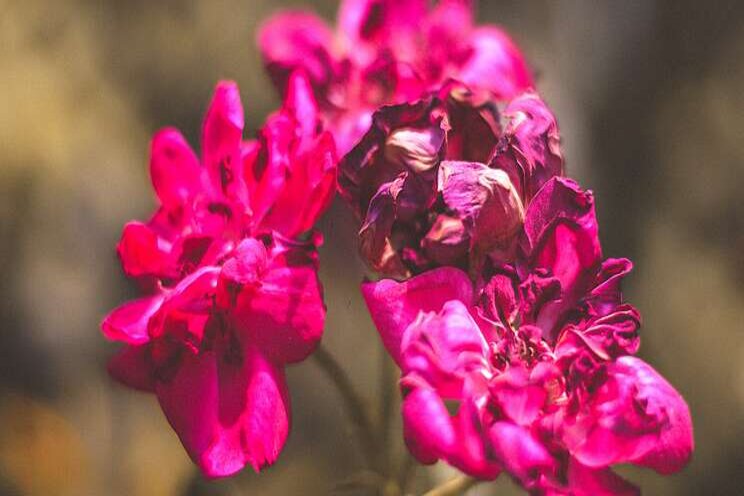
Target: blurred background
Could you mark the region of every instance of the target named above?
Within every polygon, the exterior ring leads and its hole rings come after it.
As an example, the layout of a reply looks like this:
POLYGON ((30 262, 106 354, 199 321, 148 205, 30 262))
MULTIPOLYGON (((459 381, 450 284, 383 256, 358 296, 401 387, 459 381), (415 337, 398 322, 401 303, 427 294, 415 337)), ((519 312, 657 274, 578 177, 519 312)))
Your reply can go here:
MULTIPOLYGON (((66 0, 0 0, 0 495, 147 495, 332 494, 337 483, 354 475, 362 464, 336 393, 312 359, 289 370, 295 425, 279 463, 258 477, 249 470, 233 480, 207 484, 197 474, 153 398, 115 385, 103 367, 115 347, 100 337, 98 323, 107 310, 135 294, 119 270, 114 250, 124 221, 148 216, 154 201, 147 173, 149 138, 161 126, 175 125, 197 144, 202 115, 218 78, 233 78, 240 84, 250 134, 279 102, 262 69, 254 43, 258 23, 280 8, 303 6, 333 19, 336 1, 244 0, 66 0)), ((523 48, 539 78, 539 88, 559 118, 569 173, 596 192, 605 255, 631 257, 637 266, 626 287, 628 297, 644 314, 642 354, 686 396, 694 417, 697 449, 686 471, 666 479, 647 471, 622 470, 649 495, 741 494, 744 483, 744 330, 740 313, 744 306, 744 173, 744 2, 691 0, 626 2, 584 0, 480 1, 479 21, 504 25, 523 48)), ((356 287, 365 272, 356 254, 355 221, 338 202, 321 223, 327 240, 320 257, 329 311, 325 345, 345 364, 368 402, 377 401, 381 349, 356 287)), ((419 492, 453 475, 445 466, 417 470, 413 488, 419 492)), ((478 486, 469 495, 521 494, 505 476, 498 483, 478 486)))

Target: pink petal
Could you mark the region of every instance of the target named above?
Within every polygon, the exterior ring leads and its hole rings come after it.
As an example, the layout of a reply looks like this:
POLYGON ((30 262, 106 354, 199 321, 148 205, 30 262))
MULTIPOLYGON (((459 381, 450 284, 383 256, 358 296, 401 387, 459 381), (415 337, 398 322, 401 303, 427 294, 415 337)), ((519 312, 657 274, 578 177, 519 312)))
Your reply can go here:
POLYGON ((528 489, 533 489, 538 482, 541 474, 554 472, 557 464, 541 441, 527 428, 505 421, 497 421, 489 429, 490 444, 495 457, 509 473, 528 489))
POLYGON ((307 74, 302 70, 296 70, 291 74, 286 93, 282 106, 288 113, 294 117, 300 128, 301 141, 310 142, 318 135, 319 122, 318 107, 307 74))
POLYGON ((334 145, 330 134, 324 132, 311 146, 303 156, 295 157, 293 165, 280 194, 275 203, 262 222, 259 231, 276 231, 287 237, 295 237, 310 230, 324 212, 328 209, 336 191, 336 159, 334 145))
POLYGON ((277 241, 264 268, 258 268, 256 283, 237 284, 235 279, 229 279, 230 274, 223 272, 220 284, 232 294, 233 301, 230 314, 239 330, 250 337, 251 341, 265 353, 280 362, 295 362, 303 360, 315 349, 322 335, 325 317, 325 308, 322 298, 322 289, 317 276, 317 256, 313 247, 294 243, 277 241))
POLYGON ((148 392, 155 392, 155 372, 153 368, 151 360, 149 359, 150 349, 150 345, 139 345, 137 346, 126 346, 115 354, 109 361, 107 365, 107 370, 112 377, 123 384, 131 388, 148 392))
POLYGON ((456 434, 452 419, 442 399, 434 390, 424 387, 419 387, 406 394, 401 406, 403 419, 404 438, 407 446, 416 459, 425 464, 432 464, 439 460, 443 455, 452 452, 456 444, 456 434))
POLYGON ((257 472, 276 461, 286 439, 290 423, 289 403, 283 370, 269 362, 255 348, 244 346, 239 359, 227 359, 227 350, 219 349, 197 355, 185 354, 176 375, 169 381, 157 383, 157 395, 164 413, 191 457, 208 477, 220 477, 232 475, 249 463, 257 472))
POLYGON ((226 195, 239 195, 240 187, 240 175, 241 145, 244 122, 243 109, 237 84, 231 81, 221 81, 216 87, 213 97, 203 123, 202 136, 202 147, 203 161, 211 179, 212 186, 226 195))
POLYGON ((261 25, 258 37, 258 42, 264 62, 273 81, 284 95, 291 73, 299 68, 304 70, 315 88, 324 88, 331 81, 335 69, 331 51, 333 35, 324 21, 315 15, 300 11, 289 11, 276 15, 261 25))
POLYGON ((449 397, 459 397, 462 393, 463 375, 478 369, 487 367, 488 346, 478 326, 471 316, 466 306, 460 300, 452 300, 445 303, 438 313, 419 313, 416 319, 404 332, 401 344, 401 369, 403 374, 412 373, 424 379, 437 390, 439 394, 449 397))
POLYGON ((101 324, 102 332, 108 339, 125 342, 134 345, 145 343, 149 340, 148 331, 148 323, 151 317, 160 307, 165 297, 161 294, 142 298, 125 303, 108 314, 101 324))
POLYGON ((507 36, 505 32, 495 27, 489 26, 475 29, 469 37, 469 44, 472 49, 472 54, 465 64, 460 68, 457 79, 472 87, 485 88, 493 92, 498 99, 510 99, 534 85, 532 78, 523 55, 512 40, 507 36))
POLYGON ((140 222, 133 221, 126 224, 123 230, 121 239, 117 247, 117 252, 122 264, 122 268, 127 276, 136 278, 143 277, 167 278, 175 276, 175 264, 171 254, 169 244, 161 238, 148 226, 140 222))
POLYGON ((596 469, 587 467, 582 465, 575 459, 571 458, 568 469, 568 481, 570 494, 577 496, 633 496, 640 495, 640 490, 636 487, 616 474, 611 469, 596 469))
POLYGON ((624 278, 632 269, 633 265, 631 261, 627 259, 618 259, 610 258, 603 261, 602 265, 590 294, 587 300, 597 314, 604 315, 610 312, 618 305, 622 303, 622 298, 621 283, 624 278))
POLYGON ((370 282, 362 284, 362 292, 373 320, 386 348, 396 362, 401 365, 401 340, 404 331, 416 318, 420 312, 439 311, 447 301, 458 300, 467 305, 472 305, 472 284, 466 274, 458 269, 447 267, 442 267, 424 273, 402 282, 387 279, 376 282, 370 282))
POLYGON ((199 189, 201 185, 201 167, 196 156, 184 138, 178 130, 171 128, 167 128, 158 132, 153 138, 151 144, 150 172, 153 185, 161 203, 171 209, 176 209, 183 203, 200 193, 199 189))
POLYGON ((427 15, 427 0, 343 0, 339 10, 339 28, 344 39, 348 44, 348 49, 352 52, 359 42, 374 42, 389 43, 395 46, 400 39, 408 37, 418 29, 418 23, 427 15))
POLYGON ((297 132, 297 124, 292 116, 282 110, 271 115, 259 132, 259 139, 255 152, 252 146, 243 157, 244 176, 248 190, 254 222, 260 224, 282 194, 286 183, 288 172, 292 168, 295 155, 297 132))
POLYGON ((506 144, 500 148, 493 160, 492 166, 499 167, 508 173, 524 198, 525 203, 529 203, 547 181, 563 174, 564 161, 560 145, 560 137, 556 119, 543 100, 535 93, 530 91, 520 95, 509 103, 503 113, 505 122, 503 132, 506 144))
POLYGON ((690 459, 694 444, 691 418, 688 406, 676 390, 650 366, 637 358, 625 355, 608 367, 608 379, 591 400, 585 413, 580 413, 575 427, 567 429, 569 445, 573 454, 579 462, 589 467, 603 467, 618 463, 631 463, 652 468, 661 474, 668 474, 681 470, 690 459))
POLYGON ((591 192, 583 192, 575 182, 566 178, 555 177, 546 183, 530 204, 525 215, 523 249, 530 254, 532 270, 539 268, 549 269, 549 273, 560 281, 561 289, 561 297, 559 301, 545 308, 538 319, 538 326, 550 332, 561 313, 572 306, 587 290, 594 279, 601 260, 601 249, 598 236, 598 229, 594 206, 594 201, 591 192))

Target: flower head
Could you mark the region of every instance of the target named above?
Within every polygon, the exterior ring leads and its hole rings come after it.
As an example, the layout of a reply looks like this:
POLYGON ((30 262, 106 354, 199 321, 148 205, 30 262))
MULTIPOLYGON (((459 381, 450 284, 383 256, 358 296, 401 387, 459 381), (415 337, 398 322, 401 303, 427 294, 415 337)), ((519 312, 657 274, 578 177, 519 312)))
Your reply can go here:
POLYGON ((522 54, 510 38, 496 26, 477 26, 473 23, 471 2, 467 0, 441 0, 432 8, 427 0, 344 0, 339 11, 337 30, 333 32, 321 19, 310 13, 291 11, 277 15, 263 25, 258 40, 269 74, 280 89, 286 86, 289 74, 298 67, 304 68, 310 77, 324 113, 343 153, 351 149, 369 126, 373 111, 382 105, 413 101, 451 78, 478 89, 487 91, 496 99, 510 99, 533 85, 532 77, 522 54))
POLYGON ((434 95, 416 102, 385 107, 375 113, 372 126, 359 143, 340 161, 339 190, 363 221, 360 233, 362 255, 372 268, 386 275, 400 278, 442 265, 456 266, 476 273, 488 258, 507 262, 513 259, 526 208, 539 188, 550 178, 563 173, 563 162, 555 119, 540 98, 530 91, 512 100, 502 111, 485 95, 475 93, 458 83, 450 82, 434 95))
POLYGON ((139 281, 148 295, 118 307, 101 324, 106 337, 127 344, 109 365, 112 375, 127 385, 155 393, 166 416, 192 458, 207 476, 227 476, 250 464, 257 470, 275 461, 287 437, 290 420, 289 400, 283 366, 302 360, 311 353, 322 335, 325 312, 317 270, 317 233, 301 239, 328 205, 335 189, 335 155, 332 137, 320 130, 315 104, 306 78, 300 72, 292 76, 284 106, 269 118, 256 140, 243 141, 243 110, 235 83, 219 83, 203 125, 201 164, 178 131, 167 128, 152 139, 151 176, 161 205, 148 223, 132 222, 126 225, 118 249, 125 273, 139 281))
POLYGON ((611 471, 611 465, 630 462, 666 474, 683 468, 694 449, 689 408, 676 390, 645 362, 633 356, 639 349, 639 312, 622 300, 620 282, 632 266, 627 259, 602 259, 592 196, 570 180, 556 177, 543 184, 526 209, 514 260, 509 263, 490 263, 481 270, 474 284, 467 274, 454 267, 435 268, 402 282, 388 280, 366 283, 362 290, 383 342, 400 367, 405 440, 412 453, 424 464, 442 459, 474 476, 493 479, 503 469, 534 494, 636 494, 636 489, 611 471))

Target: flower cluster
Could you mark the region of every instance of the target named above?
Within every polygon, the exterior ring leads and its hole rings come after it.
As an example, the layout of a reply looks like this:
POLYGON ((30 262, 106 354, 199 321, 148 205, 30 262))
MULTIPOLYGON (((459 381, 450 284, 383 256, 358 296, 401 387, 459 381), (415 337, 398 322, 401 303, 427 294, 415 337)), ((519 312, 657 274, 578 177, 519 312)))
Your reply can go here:
POLYGON ((468 2, 442 1, 430 12, 425 1, 348 1, 342 7, 337 41, 319 21, 298 13, 280 15, 263 30, 261 41, 268 68, 281 88, 284 73, 297 66, 308 67, 331 129, 344 144, 339 169, 339 191, 361 220, 360 251, 368 266, 388 279, 364 283, 362 290, 374 322, 387 349, 400 368, 405 440, 410 450, 422 464, 443 460, 471 475, 491 480, 504 470, 533 494, 634 494, 637 489, 611 471, 614 464, 633 463, 667 474, 683 468, 693 449, 692 424, 687 404, 669 383, 638 357, 640 314, 622 299, 620 285, 632 265, 627 259, 602 259, 593 196, 565 177, 557 121, 535 90, 520 53, 502 33, 490 27, 472 29, 468 2), (490 33, 491 45, 480 45, 480 33, 490 33))
POLYGON ((582 191, 572 180, 555 176, 539 190, 525 212, 513 263, 488 263, 474 281, 460 269, 447 266, 435 268, 402 282, 387 279, 363 284, 363 294, 385 345, 400 367, 405 441, 413 454, 424 464, 442 459, 473 476, 490 479, 504 470, 534 494, 636 494, 636 489, 611 471, 610 465, 628 463, 649 467, 665 475, 683 468, 693 448, 691 419, 686 403, 675 389, 647 364, 634 356, 639 347, 639 313, 621 299, 621 280, 632 269, 628 259, 602 259, 592 194, 582 191))
POLYGON ((372 113, 382 105, 414 101, 452 77, 472 87, 489 91, 493 99, 510 99, 533 84, 531 75, 523 56, 509 37, 496 26, 477 26, 473 23, 471 0, 441 0, 431 9, 429 0, 343 0, 339 12, 337 29, 335 33, 318 16, 302 11, 290 11, 278 15, 263 25, 258 40, 268 72, 279 89, 285 88, 289 75, 299 66, 309 74, 322 109, 342 153, 349 151, 370 125, 372 113))
POLYGON ((284 364, 301 361, 311 353, 322 336, 325 312, 317 269, 318 234, 305 235, 330 201, 335 190, 335 152, 332 137, 320 129, 317 111, 306 76, 298 72, 291 77, 282 109, 270 116, 255 140, 243 141, 244 116, 238 89, 234 82, 219 83, 203 124, 201 163, 178 131, 166 128, 152 139, 150 171, 160 206, 148 223, 131 222, 126 225, 117 249, 126 275, 138 281, 145 295, 112 311, 101 324, 106 337, 127 344, 109 364, 112 375, 129 386, 155 393, 165 414, 192 458, 208 476, 227 476, 250 464, 257 470, 275 461, 286 439, 290 422, 289 398, 284 376, 284 364))
POLYGON ((460 83, 449 82, 438 92, 422 100, 383 108, 374 115, 372 127, 340 163, 339 190, 364 221, 360 232, 362 256, 375 271, 400 279, 441 265, 456 266, 475 273, 487 259, 507 261, 513 259, 518 231, 522 224, 526 208, 542 185, 553 176, 562 174, 563 164, 556 120, 536 93, 526 92, 511 100, 501 112, 487 95, 475 93, 460 83))

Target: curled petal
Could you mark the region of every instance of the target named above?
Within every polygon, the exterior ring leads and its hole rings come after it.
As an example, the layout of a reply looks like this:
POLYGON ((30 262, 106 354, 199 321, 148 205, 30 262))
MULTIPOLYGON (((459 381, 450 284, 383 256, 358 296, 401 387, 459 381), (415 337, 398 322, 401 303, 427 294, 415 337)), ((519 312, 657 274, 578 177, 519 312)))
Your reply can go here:
POLYGON ((624 278, 632 269, 633 265, 631 261, 627 259, 618 259, 610 258, 603 261, 594 286, 590 294, 586 300, 595 312, 599 315, 604 315, 610 312, 618 305, 622 303, 622 298, 621 283, 624 278))
POLYGON ((122 341, 132 345, 143 344, 149 340, 148 331, 148 323, 150 318, 160 307, 164 299, 163 294, 142 298, 125 303, 106 316, 101 325, 102 331, 107 338, 118 341, 122 341))
POLYGON ((465 272, 449 267, 441 267, 400 282, 388 279, 377 282, 367 282, 362 285, 362 292, 373 320, 386 348, 396 362, 401 365, 401 342, 404 331, 416 318, 420 312, 439 311, 447 301, 458 300, 469 306, 473 303, 472 284, 465 272))
POLYGON ((563 175, 564 162, 560 146, 560 137, 556 120, 549 108, 535 92, 527 92, 512 100, 504 111, 505 124, 504 138, 494 159, 493 165, 503 169, 512 177, 527 203, 535 196, 543 185, 554 176, 563 175))
POLYGON ((625 355, 608 367, 608 378, 592 398, 584 411, 577 416, 576 424, 566 429, 566 441, 572 453, 580 463, 589 467, 604 467, 619 463, 631 463, 652 468, 662 474, 674 473, 684 467, 690 458, 694 444, 691 418, 688 406, 676 390, 650 366, 637 358, 625 355))
POLYGON ((638 488, 615 473, 611 469, 605 468, 596 469, 584 466, 575 459, 571 458, 568 468, 568 492, 573 495, 578 496, 636 496, 641 494, 638 488))
POLYGON ((530 258, 531 271, 547 269, 560 283, 561 291, 558 300, 542 309, 537 308, 539 326, 551 333, 555 332, 553 328, 561 314, 585 294, 594 279, 600 263, 601 253, 593 197, 591 193, 582 191, 574 181, 566 178, 555 177, 546 183, 530 204, 525 215, 523 245, 523 249, 530 258))
POLYGON ((244 345, 237 358, 222 348, 197 355, 185 354, 176 374, 169 380, 157 382, 156 393, 165 415, 191 457, 208 477, 220 477, 232 475, 249 463, 257 472, 277 459, 287 437, 290 420, 289 403, 283 370, 270 362, 254 348, 244 345))

